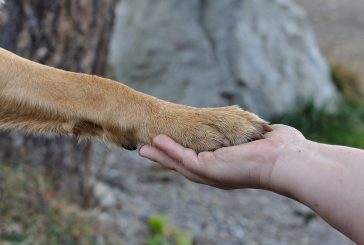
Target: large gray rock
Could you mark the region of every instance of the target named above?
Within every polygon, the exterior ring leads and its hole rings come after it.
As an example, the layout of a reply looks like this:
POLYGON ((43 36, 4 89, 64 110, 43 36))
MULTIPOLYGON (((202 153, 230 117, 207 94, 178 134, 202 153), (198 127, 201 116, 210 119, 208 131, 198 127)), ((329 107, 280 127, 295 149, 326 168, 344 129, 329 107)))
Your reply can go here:
POLYGON ((167 100, 198 106, 214 106, 230 104, 238 104, 265 117, 289 110, 302 101, 313 100, 316 105, 322 106, 335 100, 338 95, 330 79, 328 68, 318 49, 304 12, 289 0, 230 0, 218 1, 196 0, 122 0, 117 9, 117 19, 111 43, 110 62, 118 79, 136 89, 167 100))

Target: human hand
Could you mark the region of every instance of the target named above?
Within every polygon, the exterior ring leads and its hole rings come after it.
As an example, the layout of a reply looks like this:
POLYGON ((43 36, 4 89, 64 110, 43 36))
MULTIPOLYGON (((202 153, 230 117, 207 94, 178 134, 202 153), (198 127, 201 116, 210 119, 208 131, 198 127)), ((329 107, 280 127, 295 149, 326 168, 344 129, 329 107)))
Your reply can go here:
POLYGON ((283 125, 272 125, 273 131, 265 134, 263 139, 240 145, 221 148, 213 152, 203 152, 196 154, 193 150, 185 148, 175 142, 169 137, 162 135, 156 136, 153 141, 153 146, 145 145, 140 150, 139 154, 161 164, 166 167, 177 171, 192 181, 224 189, 245 188, 255 188, 269 190, 296 199, 311 208, 330 224, 337 229, 359 244, 364 244, 364 236, 362 230, 364 223, 364 216, 361 210, 364 204, 364 196, 362 192, 364 169, 364 151, 360 149, 322 144, 306 140, 300 132, 291 127, 283 125))
POLYGON ((170 138, 164 135, 156 136, 153 140, 153 146, 145 145, 140 149, 140 155, 158 163, 166 167, 177 171, 192 181, 224 189, 247 188, 255 188, 273 190, 276 184, 273 174, 276 163, 281 156, 280 154, 284 148, 293 144, 298 145, 304 143, 305 139, 301 133, 295 129, 291 127, 283 125, 272 125, 273 131, 265 134, 265 138, 241 145, 221 148, 213 152, 202 152, 198 154, 191 149, 185 148, 174 141, 170 138))

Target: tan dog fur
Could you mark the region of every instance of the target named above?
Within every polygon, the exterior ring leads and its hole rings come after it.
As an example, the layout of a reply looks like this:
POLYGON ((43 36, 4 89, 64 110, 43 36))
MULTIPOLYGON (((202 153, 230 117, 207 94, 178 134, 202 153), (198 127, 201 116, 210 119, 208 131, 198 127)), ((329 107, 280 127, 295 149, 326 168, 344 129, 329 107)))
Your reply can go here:
POLYGON ((225 145, 234 145, 243 143, 260 136, 265 130, 269 130, 269 126, 261 119, 253 114, 242 110, 236 106, 217 108, 196 108, 175 104, 158 99, 136 91, 120 83, 107 79, 91 75, 69 72, 42 65, 20 57, 10 52, 0 48, 0 128, 7 129, 17 129, 44 134, 52 133, 61 134, 69 134, 77 136, 95 136, 129 149, 136 149, 136 144, 150 144, 153 137, 159 134, 166 134, 185 146, 193 149, 198 152, 217 149, 225 145))

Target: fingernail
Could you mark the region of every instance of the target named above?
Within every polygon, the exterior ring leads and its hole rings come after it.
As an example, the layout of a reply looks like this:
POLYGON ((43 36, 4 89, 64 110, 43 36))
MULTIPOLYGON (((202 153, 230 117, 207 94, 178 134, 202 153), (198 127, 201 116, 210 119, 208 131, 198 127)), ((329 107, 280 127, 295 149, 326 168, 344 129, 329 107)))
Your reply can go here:
POLYGON ((143 157, 147 157, 148 153, 148 149, 149 145, 142 145, 144 146, 140 147, 139 151, 139 155, 143 157))
POLYGON ((144 157, 144 149, 143 151, 144 147, 143 145, 139 150, 139 155, 144 157))

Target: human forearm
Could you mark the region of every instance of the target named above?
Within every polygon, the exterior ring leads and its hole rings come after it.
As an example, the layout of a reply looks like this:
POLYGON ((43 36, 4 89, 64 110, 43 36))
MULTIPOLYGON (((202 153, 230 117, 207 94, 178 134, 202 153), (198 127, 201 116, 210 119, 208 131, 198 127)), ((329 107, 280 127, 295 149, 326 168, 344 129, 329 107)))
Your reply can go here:
POLYGON ((288 146, 283 150, 278 158, 272 173, 272 186, 275 191, 294 198, 310 207, 314 210, 324 219, 330 224, 358 243, 363 243, 364 239, 362 228, 364 225, 364 213, 361 211, 364 204, 363 178, 364 174, 364 151, 357 149, 339 146, 333 146, 307 141, 298 145, 288 146))

